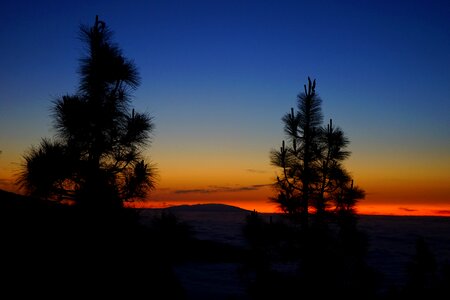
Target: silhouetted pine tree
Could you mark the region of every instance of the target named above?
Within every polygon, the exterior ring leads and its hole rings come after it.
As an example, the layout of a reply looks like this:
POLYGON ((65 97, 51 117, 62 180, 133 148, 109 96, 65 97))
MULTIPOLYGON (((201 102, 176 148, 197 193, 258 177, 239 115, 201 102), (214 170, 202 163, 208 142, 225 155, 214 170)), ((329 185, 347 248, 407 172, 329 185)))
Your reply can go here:
POLYGON ((119 48, 111 42, 111 33, 105 24, 96 17, 95 24, 91 27, 81 27, 81 36, 87 47, 87 53, 80 61, 80 84, 76 94, 63 96, 55 101, 53 109, 54 124, 57 134, 54 139, 43 139, 39 147, 33 147, 23 156, 25 161, 18 182, 29 194, 49 199, 74 201, 80 205, 105 209, 123 207, 123 201, 145 196, 146 192, 154 187, 154 171, 151 165, 145 162, 142 153, 143 147, 149 144, 153 124, 150 116, 144 113, 139 113, 130 107, 130 93, 139 86, 139 74, 133 62, 125 58, 119 48))
POLYGON ((314 211, 316 216, 320 221, 327 212, 335 212, 340 215, 353 214, 353 209, 356 202, 364 197, 364 191, 353 185, 353 180, 342 164, 345 159, 349 157, 350 153, 346 148, 349 142, 340 128, 333 126, 332 119, 327 126, 322 126, 323 115, 321 109, 321 100, 315 89, 317 83, 308 77, 308 85, 304 85, 304 92, 298 95, 297 100, 298 112, 293 109, 282 118, 287 141, 283 141, 280 149, 271 151, 271 163, 281 169, 275 184, 278 194, 273 200, 279 204, 282 210, 290 214, 299 216, 303 227, 308 227, 308 217, 310 211, 314 211))

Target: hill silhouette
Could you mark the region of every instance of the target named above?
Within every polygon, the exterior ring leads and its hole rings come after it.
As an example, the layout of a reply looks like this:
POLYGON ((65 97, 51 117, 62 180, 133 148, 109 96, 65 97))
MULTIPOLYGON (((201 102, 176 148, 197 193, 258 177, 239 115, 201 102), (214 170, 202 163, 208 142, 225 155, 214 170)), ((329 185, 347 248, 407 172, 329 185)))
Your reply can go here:
POLYGON ((174 212, 193 212, 191 211, 200 212, 243 212, 241 213, 249 212, 248 210, 235 206, 225 204, 213 203, 209 203, 205 204, 182 205, 172 206, 164 209, 174 212))

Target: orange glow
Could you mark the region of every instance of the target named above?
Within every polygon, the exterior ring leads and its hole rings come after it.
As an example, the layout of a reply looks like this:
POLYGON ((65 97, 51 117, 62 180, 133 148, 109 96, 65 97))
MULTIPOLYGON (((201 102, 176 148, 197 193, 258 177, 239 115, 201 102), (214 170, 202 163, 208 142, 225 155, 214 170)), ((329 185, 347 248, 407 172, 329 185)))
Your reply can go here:
POLYGON ((359 214, 376 215, 386 215, 409 216, 443 216, 450 217, 450 205, 434 204, 393 204, 361 204, 357 206, 357 211, 359 214))
MULTIPOLYGON (((361 203, 357 205, 356 210, 358 214, 371 215, 382 215, 405 216, 443 216, 450 217, 450 205, 435 205, 431 204, 427 205, 421 204, 408 204, 404 205, 400 204, 365 204, 361 203)), ((164 208, 179 205, 188 205, 212 203, 217 203, 235 206, 251 211, 255 210, 264 213, 279 213, 280 211, 276 204, 269 201, 239 201, 226 200, 222 201, 169 201, 165 202, 145 201, 139 201, 127 204, 128 207, 143 208, 164 208)))
POLYGON ((180 189, 162 188, 153 192, 147 201, 138 201, 127 205, 130 206, 144 208, 159 208, 180 205, 187 205, 213 203, 217 203, 235 206, 248 210, 262 212, 278 212, 277 205, 268 199, 274 194, 270 185, 256 185, 251 185, 209 186, 204 188, 196 187, 189 189, 180 189))
MULTIPOLYGON (((251 168, 243 168, 244 162, 234 162, 230 159, 219 160, 206 164, 192 159, 178 163, 162 159, 158 164, 159 176, 157 189, 150 194, 147 201, 128 203, 127 206, 157 208, 185 204, 191 205, 195 204, 218 203, 237 206, 247 210, 270 213, 279 211, 276 204, 268 200, 275 194, 270 185, 275 175, 275 170, 255 161, 251 163, 251 168)), ((410 174, 401 168, 396 172, 392 170, 382 170, 375 166, 367 166, 355 164, 351 166, 358 175, 355 179, 357 184, 367 192, 366 198, 358 203, 356 211, 360 214, 390 215, 443 216, 450 216, 450 177, 439 168, 436 168, 436 173, 421 177, 414 172, 410 174)), ((18 164, 5 164, 5 161, 19 161, 7 156, 3 152, 0 171, 0 189, 18 193, 18 188, 14 183, 19 168, 18 164)))

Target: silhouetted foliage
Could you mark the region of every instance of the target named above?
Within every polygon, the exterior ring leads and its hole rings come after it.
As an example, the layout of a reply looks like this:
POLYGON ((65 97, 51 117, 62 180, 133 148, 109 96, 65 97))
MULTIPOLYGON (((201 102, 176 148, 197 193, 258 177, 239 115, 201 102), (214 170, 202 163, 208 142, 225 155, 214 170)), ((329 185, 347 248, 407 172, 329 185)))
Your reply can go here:
POLYGON ((298 295, 306 298, 317 299, 330 297, 350 299, 375 299, 378 281, 378 274, 366 264, 365 259, 368 248, 367 238, 364 234, 357 230, 356 226, 336 227, 328 227, 312 226, 305 231, 285 215, 277 216, 277 222, 269 222, 260 214, 253 212, 247 217, 244 229, 244 233, 250 245, 250 253, 247 262, 247 267, 255 273, 254 280, 249 283, 250 294, 256 299, 275 298, 283 299, 298 295))
POLYGON ((448 261, 443 263, 442 265, 439 265, 434 254, 429 247, 427 242, 423 237, 419 236, 416 240, 415 247, 415 253, 409 262, 406 267, 406 281, 405 285, 400 287, 396 286, 391 287, 386 296, 385 299, 448 299, 450 296, 450 265, 448 261))
POLYGON ((193 238, 193 232, 191 226, 187 223, 182 221, 174 214, 170 212, 162 211, 161 214, 154 216, 151 221, 150 228, 153 234, 158 241, 166 245, 168 250, 174 251, 187 242, 193 238))
POLYGON ((123 207, 123 201, 129 201, 146 195, 154 186, 155 173, 151 164, 145 162, 142 153, 143 147, 149 144, 153 124, 150 115, 137 112, 130 107, 131 92, 139 86, 139 74, 133 62, 125 58, 119 48, 111 40, 111 33, 103 21, 99 21, 97 16, 95 23, 92 27, 81 26, 81 37, 86 45, 86 55, 80 59, 80 81, 78 91, 73 95, 66 95, 54 100, 52 111, 57 135, 52 139, 43 139, 39 147, 32 147, 24 156, 23 170, 17 183, 31 195, 59 201, 71 201, 91 208, 95 207, 105 209, 123 207))
POLYGON ((420 236, 416 241, 416 251, 413 258, 407 267, 407 282, 405 288, 405 295, 413 297, 420 297, 422 298, 428 296, 433 292, 437 286, 437 265, 435 257, 425 240, 420 236))
POLYGON ((249 244, 251 252, 247 260, 248 266, 255 269, 258 272, 269 272, 271 263, 275 260, 286 260, 298 258, 298 241, 296 229, 285 222, 280 218, 273 219, 271 215, 268 221, 260 214, 253 210, 247 217, 243 229, 244 236, 247 240, 249 244))
POLYGON ((340 128, 333 126, 332 119, 326 126, 322 126, 323 115, 321 109, 321 99, 316 92, 316 82, 308 79, 308 85, 304 85, 304 92, 298 95, 297 100, 298 112, 293 109, 282 118, 287 141, 283 141, 280 149, 271 151, 271 161, 273 165, 281 169, 274 186, 279 194, 273 199, 284 212, 292 215, 299 216, 304 227, 308 227, 308 216, 313 210, 317 220, 321 220, 326 213, 332 213, 352 212, 357 201, 364 198, 364 191, 353 185, 353 181, 350 175, 345 169, 342 163, 351 154, 346 149, 349 142, 340 128))

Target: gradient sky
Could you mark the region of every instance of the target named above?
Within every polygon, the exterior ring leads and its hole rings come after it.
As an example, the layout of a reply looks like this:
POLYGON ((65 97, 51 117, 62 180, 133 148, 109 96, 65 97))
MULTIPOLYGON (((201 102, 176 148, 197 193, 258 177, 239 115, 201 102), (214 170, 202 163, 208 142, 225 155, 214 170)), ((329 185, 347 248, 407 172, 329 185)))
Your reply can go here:
POLYGON ((23 153, 42 138, 54 136, 50 114, 51 101, 61 95, 74 93, 78 83, 78 61, 84 50, 78 31, 80 24, 92 25, 97 13, 115 33, 114 40, 123 50, 125 56, 134 60, 142 77, 141 85, 134 94, 133 104, 136 109, 153 115, 156 127, 152 145, 145 153, 160 169, 157 190, 150 195, 150 204, 157 206, 177 203, 220 202, 268 212, 275 206, 267 201, 273 193, 269 186, 277 173, 268 160, 270 149, 279 147, 284 136, 281 116, 296 105, 296 97, 309 76, 317 79, 317 90, 323 100, 323 115, 342 128, 349 138, 352 154, 346 165, 358 185, 367 191, 367 196, 359 206, 360 212, 402 214, 450 214, 450 2, 446 1, 129 1, 16 1, 1 1, 0 13, 0 189, 15 190, 11 183, 19 168, 23 153))

